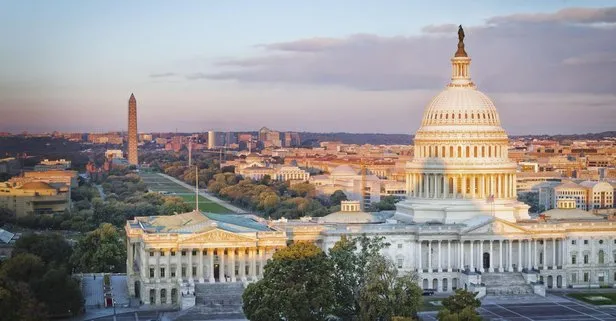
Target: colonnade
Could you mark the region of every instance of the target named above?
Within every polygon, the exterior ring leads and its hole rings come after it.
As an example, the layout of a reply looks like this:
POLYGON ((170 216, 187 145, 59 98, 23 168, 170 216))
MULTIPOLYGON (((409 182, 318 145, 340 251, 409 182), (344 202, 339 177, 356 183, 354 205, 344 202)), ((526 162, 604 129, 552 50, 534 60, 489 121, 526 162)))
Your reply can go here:
POLYGON ((419 272, 429 273, 434 272, 457 272, 468 271, 491 272, 510 272, 535 269, 559 269, 566 264, 565 239, 559 238, 522 238, 520 239, 469 240, 421 240, 416 243, 417 262, 416 269, 419 272), (551 247, 548 252, 548 242, 551 247), (543 253, 541 258, 539 253, 543 253))
POLYGON ((256 280, 263 276, 263 269, 267 261, 277 249, 269 247, 231 248, 182 248, 177 251, 173 249, 144 250, 144 267, 141 272, 142 280, 173 280, 193 282, 231 282, 251 280, 256 280))
POLYGON ((415 155, 419 158, 466 158, 500 158, 507 159, 508 155, 508 147, 506 144, 502 145, 482 145, 450 146, 415 144, 415 155))
POLYGON ((515 198, 517 193, 516 188, 516 181, 514 173, 489 174, 441 174, 419 173, 409 173, 407 176, 407 190, 410 197, 419 198, 431 198, 436 199, 440 198, 444 199, 449 198, 486 198, 493 194, 495 198, 506 199, 515 198))

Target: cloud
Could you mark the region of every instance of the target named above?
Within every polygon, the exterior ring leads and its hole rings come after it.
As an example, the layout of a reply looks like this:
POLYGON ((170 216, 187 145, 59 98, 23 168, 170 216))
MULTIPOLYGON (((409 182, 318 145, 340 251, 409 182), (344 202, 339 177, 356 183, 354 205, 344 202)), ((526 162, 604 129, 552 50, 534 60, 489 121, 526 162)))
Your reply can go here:
POLYGON ((176 76, 177 74, 173 72, 167 72, 165 73, 160 73, 150 74, 149 77, 152 78, 163 78, 176 76))
MULTIPOLYGON (((610 23, 616 21, 616 8, 585 9, 581 8, 568 8, 549 14, 517 14, 490 18, 482 25, 465 27, 466 39, 466 50, 473 60, 471 75, 481 90, 489 92, 554 92, 609 93, 616 92, 616 83, 613 78, 616 73, 616 65, 613 59, 616 52, 616 43, 613 39, 615 30, 611 28, 596 28, 595 23, 610 23)), ((257 83, 338 86, 359 90, 404 90, 441 88, 449 82, 450 68, 449 61, 456 49, 457 41, 456 24, 425 26, 420 35, 387 37, 370 34, 358 34, 340 38, 324 38, 320 37, 257 45, 263 50, 258 56, 220 60, 211 71, 187 75, 188 79, 205 79, 246 83, 257 83)))
POLYGON ((453 33, 457 31, 458 27, 457 25, 453 24, 444 24, 440 25, 429 25, 422 28, 421 31, 425 33, 453 33))
POLYGON ((597 23, 616 23, 616 7, 610 7, 606 8, 568 8, 562 9, 554 13, 526 13, 503 16, 499 16, 488 19, 488 24, 498 24, 516 22, 545 23, 555 22, 566 23, 594 24, 597 23))

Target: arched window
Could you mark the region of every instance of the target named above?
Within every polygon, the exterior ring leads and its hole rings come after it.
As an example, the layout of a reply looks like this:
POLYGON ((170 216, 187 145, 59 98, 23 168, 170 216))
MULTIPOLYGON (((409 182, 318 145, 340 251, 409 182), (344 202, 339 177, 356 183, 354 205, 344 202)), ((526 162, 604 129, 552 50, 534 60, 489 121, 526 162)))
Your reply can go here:
POLYGON ((483 113, 483 119, 486 119, 486 115, 487 114, 483 113))
POLYGON ((474 119, 474 114, 471 113, 471 119, 474 119))
POLYGON ((461 146, 458 146, 457 157, 461 158, 462 156, 462 150, 461 146))
POLYGON ((484 157, 485 157, 485 146, 482 146, 481 149, 482 153, 481 156, 484 157))
POLYGON ((445 119, 448 119, 449 118, 447 113, 446 115, 445 113, 445 119))
POLYGON ((441 151, 441 157, 445 157, 445 154, 446 150, 445 146, 442 146, 441 151))
POLYGON ((466 158, 469 158, 470 156, 470 147, 468 146, 466 146, 466 158))
POLYGON ((473 157, 475 157, 476 159, 478 152, 478 147, 476 146, 474 146, 474 150, 473 157))
POLYGON ((492 146, 488 146, 488 157, 492 157, 492 146))
POLYGON ((458 115, 458 119, 462 119, 461 114, 460 112, 458 115))
POLYGON ((452 146, 450 146, 449 157, 454 157, 454 147, 452 146))
POLYGON ((468 119, 468 115, 469 114, 465 113, 465 119, 468 119))

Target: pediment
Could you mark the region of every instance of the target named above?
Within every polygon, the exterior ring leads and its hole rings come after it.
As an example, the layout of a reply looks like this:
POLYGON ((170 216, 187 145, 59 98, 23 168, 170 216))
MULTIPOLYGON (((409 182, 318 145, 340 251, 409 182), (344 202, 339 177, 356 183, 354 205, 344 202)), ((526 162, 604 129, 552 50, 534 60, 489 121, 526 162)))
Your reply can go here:
POLYGON ((469 229, 465 234, 475 235, 478 234, 498 235, 503 234, 516 234, 527 233, 529 232, 525 229, 510 223, 495 219, 482 225, 469 229))
POLYGON ((184 242, 205 243, 217 243, 240 242, 255 242, 256 239, 242 235, 230 232, 218 228, 193 235, 190 237, 184 240, 184 242))

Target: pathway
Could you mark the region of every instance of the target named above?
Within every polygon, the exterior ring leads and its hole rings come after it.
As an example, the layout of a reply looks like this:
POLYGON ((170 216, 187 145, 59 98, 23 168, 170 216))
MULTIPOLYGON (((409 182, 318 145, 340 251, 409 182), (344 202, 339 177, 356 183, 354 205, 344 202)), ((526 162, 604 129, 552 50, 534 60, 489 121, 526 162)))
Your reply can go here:
POLYGON ((105 195, 103 189, 101 185, 94 185, 98 191, 100 195, 100 197, 104 202, 105 198, 105 195))
MULTIPOLYGON (((249 214, 249 212, 231 204, 214 196, 214 195, 208 192, 204 192, 200 190, 199 195, 204 197, 209 200, 233 211, 238 214, 249 214)), ((179 185, 188 189, 194 193, 195 191, 195 187, 168 175, 161 173, 157 174, 168 179, 179 185)))

